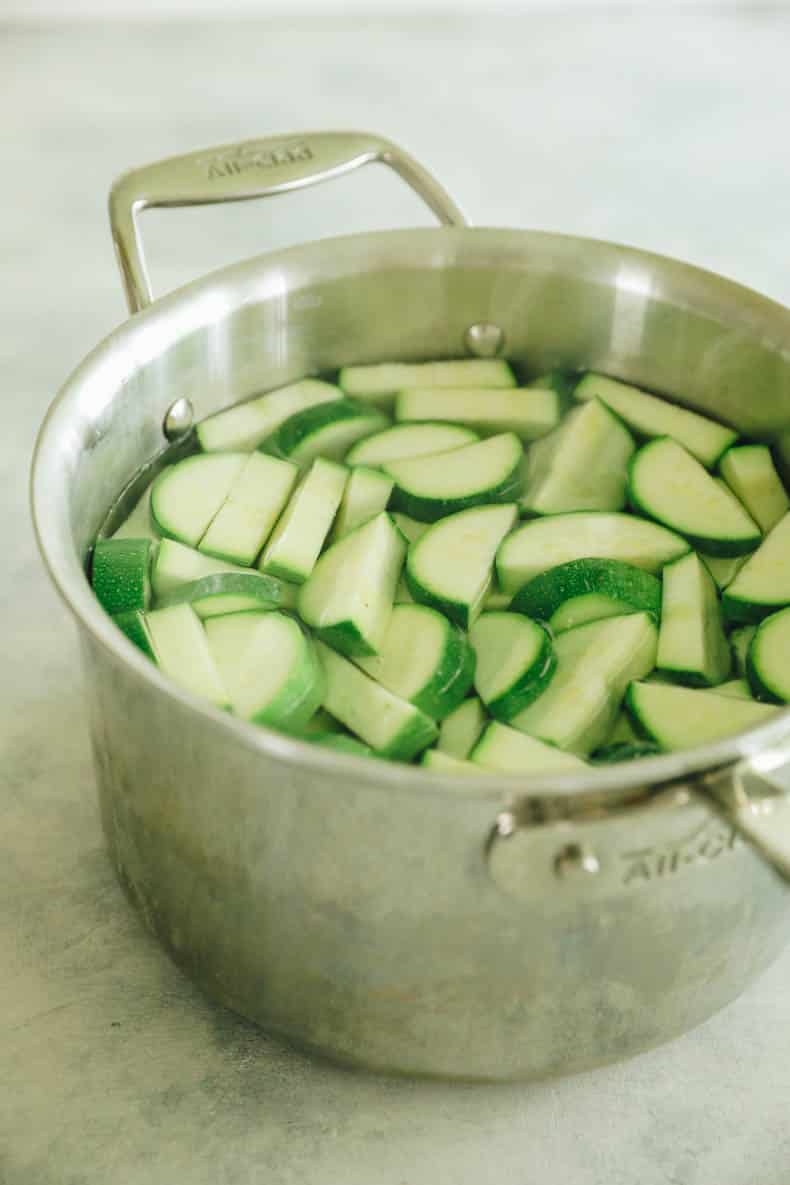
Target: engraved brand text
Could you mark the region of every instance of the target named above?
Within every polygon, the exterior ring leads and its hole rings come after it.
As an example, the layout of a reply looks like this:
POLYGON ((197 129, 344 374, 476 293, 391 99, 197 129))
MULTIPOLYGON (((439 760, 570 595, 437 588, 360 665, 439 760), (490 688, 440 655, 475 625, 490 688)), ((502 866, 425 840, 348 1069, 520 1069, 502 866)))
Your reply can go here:
POLYGON ((668 877, 691 865, 711 861, 736 847, 737 837, 734 829, 717 820, 711 820, 704 823, 687 836, 672 843, 622 853, 621 858, 625 865, 622 875, 622 884, 627 885, 637 885, 668 877))
POLYGON ((254 143, 246 143, 231 147, 210 157, 201 159, 199 163, 205 167, 208 180, 227 178, 250 170, 267 169, 312 159, 313 155, 309 147, 302 143, 284 145, 273 148, 254 143))

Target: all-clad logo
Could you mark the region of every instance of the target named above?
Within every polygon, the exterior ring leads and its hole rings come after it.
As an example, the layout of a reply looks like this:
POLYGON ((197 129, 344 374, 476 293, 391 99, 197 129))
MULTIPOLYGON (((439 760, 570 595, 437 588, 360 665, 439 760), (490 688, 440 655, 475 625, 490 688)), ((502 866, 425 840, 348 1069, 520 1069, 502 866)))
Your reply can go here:
POLYGON ((207 180, 224 179, 252 170, 265 170, 302 161, 309 161, 313 159, 313 153, 306 143, 297 143, 273 147, 266 147, 267 142, 247 142, 225 149, 209 157, 199 158, 199 164, 205 168, 207 180))
POLYGON ((672 876, 690 865, 709 862, 733 850, 738 840, 735 829, 718 820, 712 819, 705 822, 687 836, 671 843, 620 853, 625 866, 622 873, 622 884, 627 885, 637 885, 672 876))

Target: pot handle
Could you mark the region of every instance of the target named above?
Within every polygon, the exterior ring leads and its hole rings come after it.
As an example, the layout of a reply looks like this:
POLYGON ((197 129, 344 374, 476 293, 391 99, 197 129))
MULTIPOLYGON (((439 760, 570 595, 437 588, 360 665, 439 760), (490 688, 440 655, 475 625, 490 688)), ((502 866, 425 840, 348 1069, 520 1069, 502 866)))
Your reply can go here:
POLYGON ((375 161, 390 166, 425 202, 443 225, 466 225, 465 217, 442 187, 417 161, 391 142, 365 132, 308 132, 244 141, 172 157, 125 173, 113 185, 108 199, 111 228, 130 312, 137 312, 153 300, 136 216, 146 208, 212 204, 222 202, 248 200, 310 186, 342 175, 375 161))
POLYGON ((741 759, 733 765, 707 775, 700 784, 701 790, 722 816, 732 823, 736 830, 785 880, 790 881, 790 751, 780 746, 741 759))
POLYGON ((562 882, 564 896, 577 892, 582 899, 606 891, 623 873, 623 861, 663 851, 663 842, 636 853, 623 852, 607 843, 606 837, 587 830, 584 824, 618 818, 624 819, 664 793, 677 794, 682 802, 697 801, 712 825, 718 819, 725 829, 717 832, 704 827, 685 837, 672 836, 663 857, 673 867, 716 855, 732 846, 735 838, 744 839, 779 876, 790 884, 790 748, 781 746, 747 756, 732 764, 712 771, 699 778, 638 789, 630 797, 597 795, 586 801, 571 797, 519 797, 498 815, 486 838, 485 851, 489 875, 503 893, 521 899, 530 899, 543 888, 547 875, 556 883, 562 882))

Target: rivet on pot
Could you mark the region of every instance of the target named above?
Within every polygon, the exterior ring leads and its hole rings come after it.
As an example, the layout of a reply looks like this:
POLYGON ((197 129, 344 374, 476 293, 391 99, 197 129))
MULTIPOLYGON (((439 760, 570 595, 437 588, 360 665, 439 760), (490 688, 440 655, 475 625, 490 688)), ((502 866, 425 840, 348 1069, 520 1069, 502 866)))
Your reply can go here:
POLYGON ((554 859, 554 871, 556 876, 560 878, 582 874, 597 874, 600 870, 600 863, 592 850, 585 846, 575 843, 569 843, 559 850, 554 859))
POLYGON ((163 421, 163 433, 169 441, 174 441, 186 434, 192 427, 194 412, 191 402, 183 397, 175 401, 168 410, 163 421))
POLYGON ((501 350, 504 344, 505 336, 501 327, 495 324, 486 322, 482 322, 471 325, 466 331, 464 337, 464 343, 469 352, 480 358, 491 358, 496 356, 501 350))

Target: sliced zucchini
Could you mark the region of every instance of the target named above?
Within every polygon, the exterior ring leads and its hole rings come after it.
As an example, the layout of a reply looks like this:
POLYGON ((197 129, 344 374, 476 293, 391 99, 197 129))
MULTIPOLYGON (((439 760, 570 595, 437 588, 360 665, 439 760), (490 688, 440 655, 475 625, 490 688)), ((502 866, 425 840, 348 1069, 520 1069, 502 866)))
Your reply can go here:
POLYGON ((299 594, 298 611, 303 620, 319 637, 344 654, 356 657, 379 653, 389 623, 395 591, 406 551, 406 541, 387 513, 383 512, 326 549, 299 594))
POLYGON ((763 532, 769 532, 790 509, 790 499, 775 468, 770 449, 764 445, 745 445, 728 449, 719 463, 719 470, 727 484, 763 532))
POLYGON ((683 535, 693 545, 711 555, 736 556, 751 552, 759 545, 761 537, 759 528, 731 492, 708 473, 701 463, 673 439, 665 437, 651 441, 639 450, 630 463, 628 485, 630 501, 636 510, 683 535))
POLYGON ((149 658, 156 662, 156 657, 153 646, 153 641, 146 621, 145 614, 140 610, 127 610, 113 615, 113 621, 132 643, 136 646, 149 658))
POLYGON ((748 681, 742 678, 735 678, 711 688, 711 691, 719 695, 750 700, 754 699, 748 681))
POLYGON ((393 609, 378 655, 355 660, 358 666, 377 682, 402 699, 410 702, 435 719, 442 719, 462 702, 472 684, 475 670, 475 653, 463 632, 434 609, 418 604, 397 604, 393 609))
POLYGON ((661 611, 661 582, 653 575, 631 564, 615 560, 594 558, 574 560, 557 566, 539 574, 522 586, 511 601, 510 610, 548 623, 555 634, 590 621, 639 611, 650 612, 657 621, 661 611))
POLYGON ((585 405, 575 408, 552 433, 527 449, 524 467, 524 491, 520 503, 522 511, 528 514, 552 514, 581 510, 620 510, 625 506, 627 465, 635 450, 633 438, 620 419, 598 400, 592 400, 585 405))
POLYGON ((378 432, 354 445, 345 458, 345 463, 350 466, 380 466, 392 461, 444 452, 476 442, 479 438, 477 433, 461 425, 446 423, 401 423, 378 432))
POLYGON ((730 673, 731 657, 729 645, 724 633, 715 583, 704 563, 692 552, 665 566, 663 573, 663 592, 660 629, 656 666, 674 681, 692 686, 710 686, 722 683, 730 673))
POLYGON ((488 718, 479 700, 472 696, 461 704, 441 722, 437 747, 443 753, 461 760, 467 758, 480 736, 488 718))
POLYGON ((784 704, 790 702, 790 609, 783 609, 767 618, 759 625, 749 648, 746 667, 749 686, 757 699, 771 703, 784 704))
POLYGON ((613 726, 625 689, 633 679, 644 678, 655 666, 658 632, 653 618, 646 612, 591 623, 568 631, 554 640, 558 663, 556 674, 544 694, 512 720, 513 727, 565 750, 584 756, 603 744, 613 726))
POLYGON ((291 416, 258 446, 261 451, 289 460, 304 468, 319 456, 328 460, 340 461, 356 442, 381 430, 389 422, 384 415, 370 405, 342 397, 335 401, 312 406, 291 416))
POLYGON ((376 755, 372 749, 355 738, 344 733, 332 732, 314 734, 306 738, 311 742, 336 751, 360 757, 375 757, 376 755))
POLYGON ((470 755, 469 762, 487 769, 510 773, 547 773, 569 771, 582 771, 588 765, 578 757, 495 721, 489 723, 470 755))
POLYGON ((489 505, 460 512, 435 524, 415 543, 410 546, 405 569, 407 585, 415 601, 435 607, 463 628, 469 628, 479 614, 491 582, 494 558, 501 541, 517 519, 516 505, 489 505))
POLYGON ((152 567, 151 575, 152 591, 157 602, 161 601, 183 585, 192 583, 205 577, 220 573, 232 572, 250 575, 249 571, 239 566, 201 554, 199 551, 169 539, 163 539, 159 545, 152 567))
POLYGON ((475 690, 488 711, 496 719, 509 721, 541 695, 550 683, 556 668, 556 659, 550 637, 539 624, 517 613, 503 612, 484 612, 470 628, 469 639, 476 655, 476 667, 474 677, 475 690))
POLYGON ((496 562, 499 584, 504 591, 514 593, 540 573, 573 560, 585 558, 602 558, 627 563, 649 572, 658 573, 666 563, 689 551, 688 543, 679 535, 661 526, 621 513, 593 512, 576 512, 531 520, 524 523, 505 539, 498 551, 496 562))
POLYGON ((133 610, 146 610, 150 602, 151 592, 150 573, 154 543, 150 538, 140 539, 122 538, 118 539, 99 539, 94 546, 91 571, 92 587, 104 610, 111 615, 133 610))
POLYGON ((349 366, 340 369, 338 380, 341 387, 347 394, 389 406, 397 392, 408 387, 474 387, 507 388, 516 386, 516 380, 508 363, 499 359, 461 359, 411 363, 395 362, 349 366))
POLYGON ((725 619, 733 623, 756 623, 790 603, 790 511, 777 524, 723 592, 722 603, 725 619))
POLYGON ((116 540, 127 538, 141 539, 146 537, 157 541, 161 536, 153 521, 151 513, 151 485, 149 485, 141 496, 128 516, 111 537, 116 540))
POLYGON ((324 704, 327 711, 366 743, 380 756, 396 760, 409 761, 435 741, 438 731, 435 722, 414 705, 398 698, 328 646, 319 642, 317 646, 326 677, 324 704))
POLYGON ((456 758, 436 748, 429 748, 423 752, 420 762, 421 766, 439 773, 462 774, 479 774, 479 767, 470 762, 456 758))
POLYGON ((458 388, 424 388, 414 387, 400 391, 396 397, 394 414, 396 421, 445 421, 470 427, 486 433, 512 432, 523 440, 532 441, 544 436, 558 425, 561 412, 560 397, 551 389, 523 388, 497 390, 470 387, 458 388))
POLYGON ((303 477, 278 522, 259 560, 261 571, 294 583, 303 583, 313 570, 342 500, 348 474, 344 466, 318 457, 303 477))
POLYGON ((479 505, 515 501, 520 491, 520 467, 524 453, 519 439, 511 432, 443 453, 389 462, 382 468, 396 481, 392 496, 393 507, 420 521, 435 522, 445 516, 479 505))
POLYGON ((699 552, 700 557, 704 562, 714 580, 719 591, 727 587, 747 561, 749 557, 746 555, 725 557, 709 555, 703 552, 699 552))
POLYGON ((309 407, 342 398, 342 392, 337 386, 315 379, 303 379, 212 415, 198 424, 196 431, 203 452, 250 452, 275 431, 285 420, 309 407))
POLYGON ((324 692, 323 672, 312 641, 294 618, 276 611, 259 613, 238 613, 209 619, 204 626, 209 649, 225 686, 234 712, 241 717, 252 722, 288 731, 300 731, 321 705, 324 692))
POLYGON ((413 543, 418 539, 422 537, 429 528, 430 524, 418 521, 400 512, 394 511, 391 516, 402 533, 409 543, 413 543))
POLYGON ((193 455, 163 469, 153 483, 151 491, 151 510, 153 522, 161 534, 191 546, 196 547, 228 495, 232 486, 248 459, 245 453, 218 453, 193 455))
POLYGON ((273 577, 250 571, 236 572, 218 572, 181 585, 157 599, 157 609, 179 604, 189 603, 201 619, 248 611, 260 611, 288 607, 290 599, 285 584, 273 577))
POLYGON ((392 479, 375 470, 359 466, 350 471, 330 536, 330 542, 336 542, 357 527, 387 508, 394 483, 392 479))
POLYGON ((625 703, 638 729, 666 751, 686 749, 734 735, 764 722, 778 710, 774 706, 717 694, 711 691, 690 689, 665 683, 632 682, 626 694, 625 703))
POLYGON ((296 466, 277 458, 253 452, 247 459, 231 487, 224 501, 199 542, 198 549, 207 554, 245 566, 252 565, 270 534, 290 495, 298 474, 296 466))
POLYGON ((604 376, 590 372, 581 379, 574 391, 575 398, 583 401, 598 398, 609 407, 639 436, 648 438, 668 436, 673 438, 709 469, 714 467, 721 456, 737 440, 737 433, 722 424, 634 387, 604 376))
POLYGON ((189 692, 206 699, 222 709, 230 708, 229 695, 208 644, 205 632, 200 620, 190 605, 184 604, 149 612, 146 618, 151 640, 158 664, 163 673, 189 692))
POLYGON ((757 629, 757 625, 746 625, 732 631, 729 638, 734 670, 739 677, 745 678, 748 651, 757 629))

